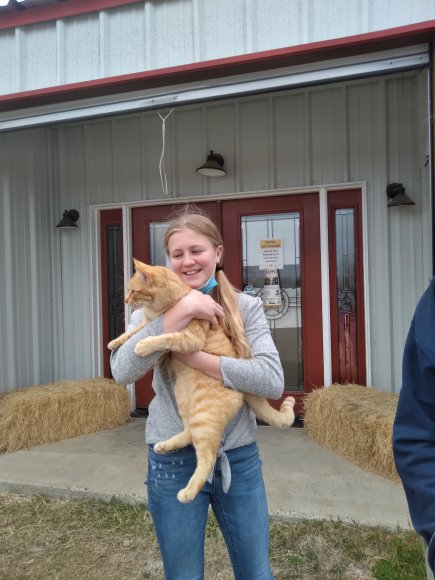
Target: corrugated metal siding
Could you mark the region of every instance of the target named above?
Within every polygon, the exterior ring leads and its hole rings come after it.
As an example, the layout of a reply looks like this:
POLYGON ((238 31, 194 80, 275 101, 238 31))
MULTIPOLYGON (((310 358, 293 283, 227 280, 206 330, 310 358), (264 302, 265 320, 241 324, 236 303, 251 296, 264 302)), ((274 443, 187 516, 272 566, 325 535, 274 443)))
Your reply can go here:
POLYGON ((101 77, 121 75, 125 73, 125 67, 127 62, 132 72, 148 69, 146 58, 146 44, 147 32, 145 28, 145 13, 143 5, 139 4, 102 13, 100 19, 100 58, 101 64, 100 73, 101 77))
POLYGON ((46 130, 3 135, 0 141, 1 158, 0 165, 1 185, 0 208, 2 224, 0 231, 0 293, 2 305, 0 312, 0 325, 3 345, 0 351, 0 394, 14 387, 40 383, 52 377, 55 366, 57 337, 53 330, 54 317, 53 310, 53 285, 54 279, 51 223, 53 218, 50 207, 49 158, 49 136, 46 130))
POLYGON ((16 42, 17 60, 16 62, 19 76, 17 79, 20 87, 35 87, 50 86, 58 84, 57 69, 58 62, 57 53, 57 40, 56 27, 50 23, 43 23, 32 26, 28 29, 17 29, 15 38, 16 42))
POLYGON ((403 351, 403 338, 408 331, 412 313, 421 292, 415 281, 421 280, 425 288, 431 275, 426 262, 429 240, 414 234, 420 230, 430 233, 431 225, 431 212, 429 176, 426 166, 428 150, 427 143, 421 136, 421 128, 428 124, 428 110, 423 97, 425 88, 420 77, 416 77, 403 84, 399 78, 387 85, 387 100, 390 104, 388 111, 388 169, 391 181, 396 180, 395 176, 400 175, 400 180, 409 185, 409 194, 416 203, 416 207, 411 207, 403 213, 399 208, 389 208, 387 217, 390 270, 390 310, 393 314, 391 318, 391 365, 394 370, 392 382, 396 387, 401 384, 401 355, 403 351))
POLYGON ((15 30, 5 30, 0 33, 0 54, 2 54, 3 65, 2 65, 0 77, 0 94, 5 94, 17 91, 19 86, 18 80, 16 78, 18 69, 17 62, 17 46, 18 42, 15 41, 15 30))
POLYGON ((323 40, 342 37, 435 19, 435 3, 430 0, 401 1, 371 0, 335 0, 331 2, 298 0, 270 0, 266 2, 259 0, 222 0, 218 3, 214 0, 149 0, 145 2, 19 28, 0 31, 0 47, 2 58, 0 81, 0 94, 4 94, 149 70, 323 40))
POLYGON ((389 146, 387 130, 387 120, 386 85, 395 81, 381 81, 353 87, 348 91, 349 121, 348 133, 349 149, 352 153, 349 157, 349 179, 364 175, 367 181, 368 269, 370 296, 370 312, 372 367, 373 383, 387 390, 392 389, 391 366, 391 325, 389 269, 389 253, 387 227, 388 216, 385 190, 389 181, 400 181, 400 177, 389 175, 387 162, 389 146))
MULTIPOLYGON (((73 83, 91 79, 97 79, 103 76, 101 72, 102 64, 104 61, 104 54, 101 54, 101 48, 102 42, 100 28, 100 23, 103 19, 103 15, 92 13, 67 19, 63 22, 63 26, 58 25, 57 45, 56 49, 59 55, 63 55, 62 62, 59 58, 59 67, 58 76, 63 79, 63 84, 73 83)), ((26 27, 22 29, 26 35, 26 27)))
MULTIPOLYGON (((428 169, 425 165, 428 151, 427 72, 422 70, 404 74, 246 98, 175 109, 167 121, 165 160, 170 198, 359 181, 367 181, 368 267, 371 332, 372 384, 388 391, 400 389, 400 358, 413 309, 431 274, 431 237, 428 169), (228 177, 208 180, 197 175, 194 168, 204 162, 207 151, 212 148, 225 156, 228 177), (385 189, 390 181, 403 181, 416 207, 387 209, 385 189)), ((18 386, 57 379, 89 376, 92 372, 91 253, 88 205, 164 199, 158 168, 162 145, 162 125, 156 111, 53 128, 0 135, 2 184, 0 245, 1 335, 10 337, 0 351, 2 391, 18 386), (54 230, 63 210, 73 208, 80 210, 80 230, 61 232, 54 230)))
POLYGON ((55 231, 53 223, 51 229, 57 241, 60 255, 58 265, 61 272, 62 287, 61 302, 62 306, 59 319, 58 335, 59 343, 63 346, 62 367, 60 371, 63 377, 73 378, 91 375, 91 363, 92 353, 90 319, 91 321, 91 307, 89 229, 88 199, 86 183, 86 163, 84 141, 85 129, 81 124, 65 130, 61 128, 57 136, 58 142, 58 175, 57 192, 53 195, 54 209, 59 218, 65 209, 77 209, 80 214, 80 236, 73 230, 55 231))

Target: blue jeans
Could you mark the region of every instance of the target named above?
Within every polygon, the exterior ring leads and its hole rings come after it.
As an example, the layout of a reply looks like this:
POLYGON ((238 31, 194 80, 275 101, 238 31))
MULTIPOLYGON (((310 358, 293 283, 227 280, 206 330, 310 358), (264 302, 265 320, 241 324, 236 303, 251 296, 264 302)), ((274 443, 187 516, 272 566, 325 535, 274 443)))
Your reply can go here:
POLYGON ((214 470, 213 483, 207 483, 191 504, 181 504, 176 497, 177 492, 186 485, 196 466, 196 455, 192 446, 166 454, 156 454, 149 445, 148 462, 148 507, 152 517, 164 565, 166 580, 199 580, 204 578, 204 544, 206 523, 209 505, 211 505, 226 542, 236 580, 269 580, 273 578, 268 560, 269 544, 269 527, 268 510, 258 446, 254 443, 226 452, 231 468, 231 485, 226 495, 222 489, 222 479, 218 460, 214 470))

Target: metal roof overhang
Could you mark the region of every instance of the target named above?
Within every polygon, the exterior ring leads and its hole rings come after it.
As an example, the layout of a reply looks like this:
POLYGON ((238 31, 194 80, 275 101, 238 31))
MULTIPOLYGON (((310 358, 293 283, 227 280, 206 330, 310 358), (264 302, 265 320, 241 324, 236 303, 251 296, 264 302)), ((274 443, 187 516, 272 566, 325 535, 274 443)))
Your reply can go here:
POLYGON ((435 20, 418 24, 366 34, 228 58, 86 82, 0 96, 0 132, 51 124, 152 109, 178 106, 196 102, 214 100, 317 84, 402 71, 427 66, 429 62, 430 42, 435 34, 435 20))

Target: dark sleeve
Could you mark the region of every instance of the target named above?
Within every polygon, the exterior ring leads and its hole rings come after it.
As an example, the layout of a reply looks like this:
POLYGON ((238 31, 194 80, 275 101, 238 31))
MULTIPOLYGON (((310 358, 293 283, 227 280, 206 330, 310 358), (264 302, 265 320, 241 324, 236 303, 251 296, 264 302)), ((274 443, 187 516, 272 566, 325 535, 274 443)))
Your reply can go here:
POLYGON ((408 335, 403 356, 403 366, 402 385, 393 430, 393 447, 395 463, 406 494, 412 522, 417 532, 422 535, 429 547, 428 556, 430 566, 434 571, 435 553, 434 533, 435 529, 435 277, 418 304, 408 335))

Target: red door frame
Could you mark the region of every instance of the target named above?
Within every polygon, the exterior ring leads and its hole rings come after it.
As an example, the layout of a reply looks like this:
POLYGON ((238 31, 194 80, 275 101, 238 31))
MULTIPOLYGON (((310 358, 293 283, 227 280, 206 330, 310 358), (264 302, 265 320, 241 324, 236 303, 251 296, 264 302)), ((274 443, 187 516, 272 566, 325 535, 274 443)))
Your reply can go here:
POLYGON ((336 270, 337 266, 336 255, 335 222, 335 209, 354 209, 354 236, 355 256, 356 302, 357 306, 356 317, 357 359, 358 363, 357 372, 357 380, 360 385, 366 385, 366 364, 365 331, 364 286, 363 246, 362 209, 362 194, 360 189, 352 189, 350 190, 328 191, 328 202, 329 262, 330 296, 331 345, 332 382, 339 382, 339 338, 338 333, 339 318, 337 306, 337 293, 336 270))
MULTIPOLYGON (((107 226, 117 225, 121 227, 122 232, 122 209, 113 209, 111 210, 102 210, 100 213, 100 246, 101 268, 102 314, 103 356, 103 368, 105 377, 111 378, 110 361, 110 352, 106 346, 110 340, 109 333, 109 319, 108 314, 109 310, 108 287, 108 277, 109 273, 108 266, 107 226)), ((123 255, 121 246, 121 256, 123 255)), ((121 242, 122 245, 122 237, 121 242)))
POLYGON ((301 252, 302 315, 304 366, 304 391, 291 391, 286 393, 295 397, 296 401, 295 411, 297 415, 303 415, 303 396, 324 384, 323 350, 321 288, 320 226, 319 193, 315 192, 303 194, 225 201, 225 207, 223 225, 224 238, 226 247, 232 248, 231 260, 224 260, 226 273, 234 285, 240 289, 242 288, 241 223, 242 216, 270 213, 283 213, 291 211, 300 212, 301 234, 300 246, 301 252), (304 258, 309 255, 309 259, 304 258))

